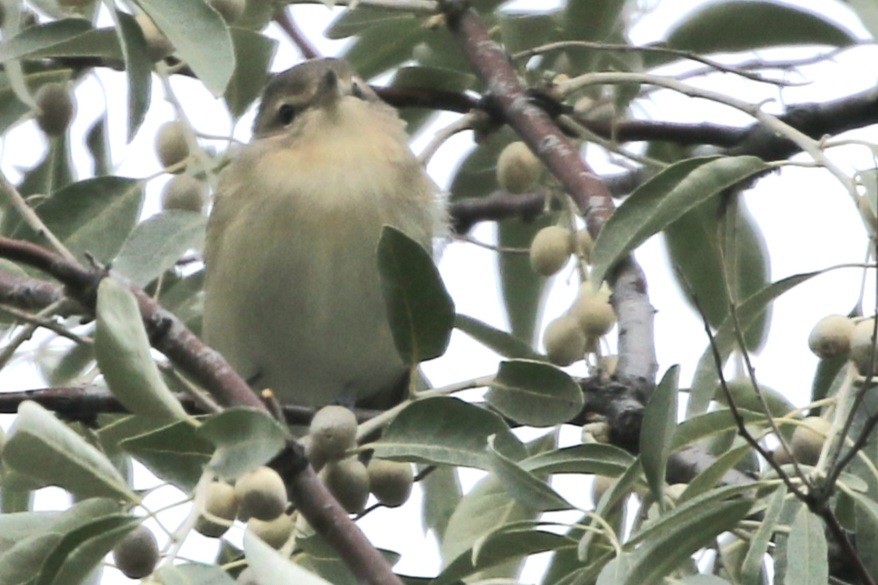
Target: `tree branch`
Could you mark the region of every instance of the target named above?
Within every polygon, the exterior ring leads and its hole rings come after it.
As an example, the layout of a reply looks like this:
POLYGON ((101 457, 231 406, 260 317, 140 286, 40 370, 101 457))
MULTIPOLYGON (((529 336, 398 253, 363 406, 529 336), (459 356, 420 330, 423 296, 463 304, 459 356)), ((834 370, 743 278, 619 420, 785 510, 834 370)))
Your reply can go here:
MULTIPOLYGON (((218 353, 208 347, 190 331, 172 314, 162 308, 140 288, 131 286, 131 290, 137 299, 146 330, 154 347, 160 351, 206 388, 222 404, 254 407, 264 410, 264 406, 248 385, 222 358, 218 353)), ((0 236, 0 256, 33 267, 46 273, 63 283, 68 293, 92 313, 95 309, 98 284, 107 274, 104 270, 87 269, 34 244, 0 236)))
MULTIPOLYGON (((363 582, 375 585, 402 585, 385 560, 318 479, 299 445, 293 441, 276 459, 277 465, 283 470, 294 502, 311 525, 332 544, 348 566, 363 582)), ((138 302, 142 318, 152 345, 211 392, 221 404, 266 409, 264 405, 246 383, 216 351, 208 347, 172 314, 161 307, 140 288, 129 286, 138 302)), ((95 310, 97 289, 101 279, 109 275, 104 270, 86 269, 34 244, 0 236, 0 256, 41 270, 63 283, 67 292, 91 312, 95 310)))
MULTIPOLYGON (((504 50, 491 39, 484 23, 477 13, 460 0, 441 0, 439 5, 447 20, 448 27, 462 48, 471 66, 486 86, 509 124, 522 138, 575 200, 585 219, 589 231, 595 238, 616 208, 609 191, 585 164, 579 153, 546 112, 535 105, 512 67, 504 50)), ((657 368, 652 331, 653 311, 646 294, 647 287, 643 272, 630 257, 616 266, 607 279, 614 285, 613 305, 619 321, 619 377, 640 380, 652 386, 657 368)))
POLYGON ((295 21, 284 5, 275 12, 274 19, 287 36, 305 59, 312 59, 320 57, 320 53, 317 49, 303 33, 296 24, 295 21))

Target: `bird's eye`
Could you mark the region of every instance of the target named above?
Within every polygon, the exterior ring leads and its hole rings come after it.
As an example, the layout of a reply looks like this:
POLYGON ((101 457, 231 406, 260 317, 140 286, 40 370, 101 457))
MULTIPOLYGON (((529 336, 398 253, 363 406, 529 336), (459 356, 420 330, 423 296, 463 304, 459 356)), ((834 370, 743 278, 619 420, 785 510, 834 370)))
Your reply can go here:
POLYGON ((353 96, 360 99, 364 99, 364 94, 361 87, 360 87, 359 83, 354 82, 351 87, 351 92, 353 96))
POLYGON ((278 111, 278 117, 280 121, 284 126, 288 125, 292 122, 296 115, 296 111, 295 107, 289 104, 282 104, 278 111))

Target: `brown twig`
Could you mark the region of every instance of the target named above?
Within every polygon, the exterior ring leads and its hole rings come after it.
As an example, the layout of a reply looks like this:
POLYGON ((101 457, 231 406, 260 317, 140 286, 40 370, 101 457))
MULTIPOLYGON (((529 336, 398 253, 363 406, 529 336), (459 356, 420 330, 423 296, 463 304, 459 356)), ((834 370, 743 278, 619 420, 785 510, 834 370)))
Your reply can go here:
POLYGON ((856 549, 830 507, 827 498, 822 497, 821 490, 814 490, 804 476, 800 477, 810 489, 806 493, 794 484, 789 476, 775 460, 772 454, 765 449, 747 429, 743 418, 728 387, 723 371, 721 356, 708 321, 695 296, 691 296, 701 317, 709 340, 717 373, 731 413, 738 429, 738 434, 772 467, 786 487, 795 497, 808 506, 809 510, 823 519, 833 536, 845 552, 862 582, 868 585, 875 585, 875 581, 871 577, 856 549))
POLYGON ((539 46, 512 55, 513 60, 520 60, 551 52, 569 49, 583 49, 591 51, 603 51, 629 53, 649 53, 674 56, 706 65, 710 70, 733 74, 756 82, 780 85, 793 85, 788 81, 767 79, 759 73, 720 62, 689 51, 658 45, 638 46, 623 44, 576 40, 554 42, 539 46))
MULTIPOLYGON (((300 447, 294 443, 285 450, 277 461, 289 471, 286 478, 294 502, 311 525, 332 544, 351 570, 361 581, 375 585, 402 585, 385 560, 317 478, 300 447)), ((131 290, 137 299, 143 320, 153 346, 204 386, 224 405, 245 406, 266 410, 264 405, 246 383, 217 352, 208 347, 174 316, 162 308, 139 288, 132 286, 131 290)), ((84 268, 32 243, 0 237, 0 256, 39 269, 62 282, 70 295, 91 311, 95 309, 97 289, 101 279, 107 276, 106 271, 84 268)))
MULTIPOLYGON (((137 299, 146 329, 154 347, 163 353, 211 392, 221 404, 264 408, 262 403, 245 382, 216 352, 208 347, 190 331, 172 314, 162 308, 140 288, 132 286, 131 290, 137 299)), ((68 293, 90 311, 94 312, 98 284, 107 274, 101 270, 84 268, 34 244, 0 236, 0 256, 33 267, 50 275, 64 284, 68 293)))
MULTIPOLYGON (((511 65, 505 50, 492 40, 484 23, 477 13, 461 0, 441 0, 439 4, 450 30, 463 50, 472 68, 488 89, 491 96, 502 112, 505 121, 515 130, 547 167, 576 202, 585 219, 588 230, 595 238, 616 208, 609 191, 587 166, 574 146, 544 110, 536 106, 511 65)), ((653 335, 653 311, 646 294, 646 281, 641 269, 631 258, 626 258, 611 271, 608 279, 615 288, 613 303, 619 322, 619 378, 635 380, 651 388, 657 371, 653 335)))
POLYGON ((359 582, 371 585, 403 585, 402 581, 392 571, 384 558, 368 541, 357 526, 335 500, 307 461, 300 445, 292 441, 283 452, 276 457, 272 465, 284 478, 290 492, 292 503, 300 510, 311 525, 341 556, 359 582))
POLYGON ((450 203, 448 207, 452 231, 458 234, 465 234, 476 224, 483 221, 497 221, 510 218, 519 218, 525 221, 532 221, 544 210, 546 199, 546 192, 537 192, 518 194, 511 194, 504 191, 499 191, 487 197, 460 199, 450 203))
POLYGON ((282 7, 274 14, 274 19, 291 41, 298 49, 305 59, 313 59, 321 56, 319 51, 301 31, 288 11, 286 7, 282 7))

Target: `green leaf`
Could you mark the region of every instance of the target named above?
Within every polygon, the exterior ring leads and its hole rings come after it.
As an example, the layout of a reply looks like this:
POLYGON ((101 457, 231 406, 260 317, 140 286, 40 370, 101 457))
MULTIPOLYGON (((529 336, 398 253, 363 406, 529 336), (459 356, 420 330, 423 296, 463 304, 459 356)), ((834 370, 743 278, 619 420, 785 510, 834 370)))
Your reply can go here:
POLYGON ((750 545, 741 567, 741 577, 742 585, 763 585, 763 566, 764 558, 776 527, 779 521, 786 493, 786 486, 779 486, 773 493, 769 499, 767 508, 759 526, 750 541, 750 545))
POLYGON ((342 55, 363 78, 368 79, 395 68, 411 58, 411 52, 415 45, 424 38, 426 32, 415 15, 396 11, 396 18, 382 18, 359 30, 358 35, 354 41, 347 46, 342 55), (386 42, 391 38, 394 42, 386 42))
POLYGON ((257 32, 232 27, 231 32, 235 55, 235 69, 223 96, 232 117, 236 119, 243 115, 249 106, 260 94, 267 80, 270 64, 277 50, 277 42, 257 32))
POLYGON ((858 41, 848 30, 817 12, 789 4, 782 4, 766 0, 727 0, 704 5, 695 10, 687 11, 682 19, 676 23, 667 34, 666 43, 672 47, 700 54, 758 50, 777 46, 822 44, 839 47, 850 46, 858 41))
POLYGON ((584 402, 583 394, 578 384, 566 373, 554 366, 543 362, 524 360, 502 362, 486 396, 487 402, 504 415, 526 425, 543 427, 563 423, 575 417, 582 409, 584 402))
POLYGON ((430 463, 456 465, 488 469, 490 464, 485 450, 489 436, 494 435, 504 438, 504 453, 514 459, 522 459, 527 454, 524 446, 516 439, 502 419, 493 413, 455 398, 445 397, 434 397, 415 401, 400 412, 389 425, 380 440, 369 445, 376 457, 430 463))
POLYGON ((576 541, 570 537, 542 530, 537 527, 539 521, 522 521, 524 522, 504 526, 489 534, 473 547, 473 561, 477 566, 494 565, 514 557, 520 557, 548 551, 555 551, 561 549, 575 549, 576 541))
POLYGON ((544 357, 532 349, 530 345, 509 333, 505 332, 479 320, 465 315, 456 314, 454 326, 468 335, 502 356, 508 358, 517 358, 538 360, 544 357))
POLYGON ((34 492, 28 489, 16 489, 7 479, 8 475, 15 472, 6 472, 2 482, 0 482, 0 514, 7 515, 11 513, 16 513, 25 512, 31 510, 33 506, 34 492))
POLYGON ((846 368, 850 363, 847 355, 841 355, 833 358, 819 360, 817 366, 812 383, 811 390, 811 401, 816 402, 834 394, 834 392, 846 378, 846 368))
MULTIPOLYGON (((427 89, 449 92, 463 92, 472 88, 475 84, 476 80, 475 76, 469 73, 447 67, 429 66, 405 66, 397 69, 389 85, 400 90, 413 89, 420 91, 427 89)), ((401 118, 406 122, 407 130, 410 135, 415 135, 432 116, 438 112, 434 109, 429 109, 414 107, 408 107, 398 111, 401 118)))
POLYGON ((112 158, 110 154, 109 136, 108 132, 107 117, 103 115, 96 120, 89 129, 86 135, 86 145, 93 162, 93 176, 105 176, 111 173, 112 165, 112 158))
MULTIPOLYGON (((463 498, 451 518, 444 537, 440 544, 442 558, 446 567, 450 567, 461 555, 471 559, 470 551, 479 540, 506 525, 522 520, 535 519, 538 513, 510 497, 496 476, 489 475, 478 482, 463 498)), ((520 560, 512 561, 479 574, 483 578, 516 575, 520 560)))
POLYGON ((396 347, 404 361, 410 365, 441 356, 447 348, 454 323, 454 303, 445 288, 440 275, 428 252, 419 244, 401 231, 391 226, 384 226, 378 244, 378 265, 389 322, 396 347))
POLYGON ((152 575, 163 585, 235 585, 236 581, 225 571, 220 566, 195 563, 188 563, 161 567, 152 575))
POLYGON ((151 354, 151 350, 138 305, 133 293, 124 285, 112 278, 104 278, 98 287, 96 311, 97 328, 95 333, 94 346, 98 364, 110 389, 119 401, 131 412, 169 423, 189 418, 182 406, 165 384, 151 354))
POLYGON ((65 585, 73 583, 83 583, 84 580, 123 537, 141 523, 143 519, 121 514, 97 519, 68 532, 53 548, 43 563, 34 585, 65 585))
MULTIPOLYGON (((546 569, 541 576, 540 585, 557 585, 561 582, 563 577, 580 570, 587 561, 582 561, 578 558, 577 551, 578 545, 574 544, 572 548, 564 546, 556 548, 546 569)), ((578 542, 584 533, 584 528, 588 523, 592 512, 588 513, 568 524, 568 528, 564 533, 566 537, 571 538, 578 542)), ((597 546, 591 549, 596 550, 597 546)))
POLYGON ((403 21, 410 24, 414 23, 416 19, 410 14, 397 10, 368 7, 358 7, 343 11, 327 28, 324 33, 327 39, 339 40, 360 34, 374 27, 398 21, 403 21))
POLYGON ((577 550, 577 557, 581 559, 589 558, 594 542, 608 539, 606 534, 607 526, 597 520, 611 518, 622 502, 642 478, 642 467, 638 458, 626 469, 603 495, 596 504, 594 512, 585 525, 590 528, 583 531, 577 550))
MULTIPOLYGON (((737 309, 738 322, 744 332, 754 323, 770 303, 789 290, 827 271, 817 271, 794 275, 773 283, 744 300, 737 309)), ((715 391, 718 380, 713 352, 708 346, 699 360, 693 380, 687 407, 687 417, 706 410, 715 391)), ((730 315, 714 333, 714 341, 723 364, 737 345, 734 323, 730 315)))
POLYGON ((104 498, 92 498, 78 502, 63 512, 52 511, 5 513, 0 516, 0 553, 4 553, 12 548, 20 541, 28 537, 49 532, 53 532, 60 535, 73 530, 90 522, 101 518, 116 515, 122 510, 120 504, 116 501, 104 498))
POLYGON ((827 543, 822 520, 813 514, 806 506, 801 505, 790 528, 789 538, 787 542, 787 566, 786 583, 794 583, 798 585, 825 585, 829 578, 827 555, 827 543))
POLYGON ((52 57, 91 57, 117 61, 123 58, 114 28, 93 29, 86 20, 76 18, 53 21, 24 29, 6 43, 0 50, 0 62, 23 58, 33 59, 52 57))
MULTIPOLYGON (((671 453, 685 446, 700 440, 731 430, 737 430, 735 418, 729 409, 724 408, 694 416, 680 423, 676 428, 671 446, 671 453)), ((761 423, 768 424, 763 414, 750 411, 738 411, 745 424, 761 423)))
POLYGON ((35 402, 25 401, 19 406, 18 415, 13 424, 3 451, 3 462, 6 467, 39 480, 44 485, 57 485, 80 497, 104 496, 139 503, 139 497, 131 491, 124 479, 105 455, 89 444, 79 435, 60 421, 50 412, 35 402))
MULTIPOLYGON (((350 571, 336 549, 317 533, 311 532, 296 539, 296 546, 302 553, 295 556, 295 564, 329 581, 334 585, 361 585, 361 581, 350 571)), ((384 550, 378 549, 389 566, 396 564, 400 558, 397 554, 384 550)), ((298 583, 298 580, 291 583, 298 583)))
POLYGON ((284 447, 286 431, 278 422, 263 411, 245 408, 231 408, 206 419, 198 430, 198 435, 215 444, 216 450, 208 467, 225 479, 235 479, 244 473, 266 463, 284 447))
POLYGON ((632 560, 632 554, 628 553, 624 553, 614 558, 604 566, 600 573, 595 585, 618 585, 625 582, 631 570, 632 560))
POLYGON ((262 583, 294 583, 298 585, 333 585, 328 581, 292 562, 277 551, 264 543, 258 538, 246 533, 244 539, 244 546, 245 556, 258 581, 262 583))
MULTIPOLYGON (((138 180, 112 176, 105 176, 81 181, 70 185, 55 193, 45 202, 38 206, 37 212, 49 229, 79 258, 88 253, 101 262, 108 262, 114 258, 136 223, 143 201, 143 182, 138 180)), ((37 238, 30 228, 23 226, 16 232, 15 237, 37 238)))
POLYGON ((660 537, 651 538, 635 551, 630 569, 624 581, 625 585, 639 585, 645 583, 657 583, 690 557, 694 552, 708 543, 722 533, 734 527, 750 510, 752 503, 746 499, 726 502, 717 502, 710 506, 682 507, 669 512, 660 537))
POLYGON ((181 322, 197 335, 200 334, 203 308, 203 298, 204 270, 202 269, 170 283, 161 291, 159 299, 162 306, 176 315, 181 322))
POLYGON ((198 212, 182 210, 166 210, 150 217, 136 226, 122 245, 119 253, 113 263, 113 268, 137 285, 143 287, 172 267, 186 251, 193 249, 200 250, 203 245, 207 220, 204 215, 198 212))
POLYGON ((566 548, 575 548, 575 541, 565 536, 529 527, 515 528, 502 526, 477 541, 470 552, 458 555, 436 578, 433 585, 460 583, 461 579, 468 577, 478 571, 490 568, 512 560, 519 560, 530 555, 566 548))
POLYGON ((150 103, 152 63, 148 55, 147 45, 140 27, 132 16, 116 9, 117 32, 125 62, 125 68, 128 80, 128 129, 127 140, 131 141, 143 122, 150 103))
POLYGON ((640 440, 641 463, 648 482, 656 501, 663 502, 663 497, 668 456, 671 452, 672 441, 676 427, 679 366, 673 366, 667 371, 649 399, 644 411, 640 440))
POLYGON ((728 450, 721 455, 706 469, 700 473, 691 481, 677 500, 677 505, 707 492, 715 486, 729 470, 733 468, 745 457, 752 452, 752 447, 747 443, 728 450))
MULTIPOLYGON (((741 377, 727 381, 726 387, 735 405, 739 408, 765 414, 765 410, 757 395, 749 378, 741 377)), ((779 391, 759 383, 759 389, 768 408, 768 414, 774 417, 781 417, 789 414, 797 408, 779 391)), ((728 405, 728 398, 721 385, 718 385, 713 399, 724 405, 728 405)))
POLYGON ((623 12, 628 4, 625 0, 604 0, 597 2, 590 0, 569 0, 566 4, 563 19, 565 27, 565 34, 575 40, 606 41, 617 30, 622 22, 623 12))
POLYGON ((232 76, 235 66, 235 55, 229 30, 221 16, 205 2, 197 1, 161 0, 135 0, 154 22, 158 29, 164 33, 175 47, 175 51, 192 69, 198 77, 216 97, 222 94, 232 76))
POLYGON ((520 466, 514 461, 503 455, 494 448, 494 437, 488 437, 488 458, 491 470, 507 491, 512 497, 526 507, 537 511, 554 511, 571 509, 576 508, 553 490, 548 484, 520 466))
POLYGON ((590 278, 597 283, 604 280, 609 269, 620 259, 699 204, 755 174, 772 168, 756 156, 725 157, 709 156, 686 160, 673 164, 636 189, 619 207, 603 228, 596 241, 591 257, 593 266, 590 278))
POLYGON ((634 463, 635 459, 631 454, 622 449, 608 444, 596 443, 584 443, 579 445, 552 450, 537 454, 519 462, 522 468, 533 473, 542 474, 589 474, 602 475, 614 477, 622 474, 634 463))
POLYGON ((450 518, 462 498, 462 490, 456 468, 452 466, 438 466, 419 483, 423 492, 422 505, 422 524, 425 530, 431 530, 440 542, 443 538, 450 518))
POLYGON ((189 422, 180 422, 120 441, 119 446, 146 466, 155 475, 187 492, 192 491, 198 482, 214 451, 213 445, 198 435, 195 428, 189 422))
POLYGON ((47 554, 61 539, 62 535, 55 533, 46 533, 28 537, 18 542, 10 549, 0 554, 0 566, 4 567, 0 575, 0 585, 21 585, 31 583, 34 576, 34 568, 39 567, 47 554))
MULTIPOLYGON (((670 256, 670 262, 675 268, 674 275, 686 298, 694 308, 693 294, 712 327, 718 327, 728 315, 731 300, 739 302, 768 285, 770 269, 768 251, 759 226, 746 208, 743 198, 736 193, 729 195, 723 194, 712 198, 688 212, 666 228, 664 240, 670 256), (691 244, 695 241, 699 242, 698 247, 691 244)), ((770 319, 767 311, 750 328, 744 336, 750 351, 758 350, 768 334, 770 319)))
MULTIPOLYGON (((51 194, 67 186, 75 180, 73 163, 71 156, 68 133, 66 133, 49 141, 49 146, 45 156, 36 166, 26 172, 18 188, 21 193, 26 196, 35 194, 44 195, 51 194)), ((18 218, 18 214, 10 215, 10 218, 18 218)), ((22 235, 13 233, 13 237, 23 237, 22 235)), ((8 222, 5 217, 4 223, 8 222)))
POLYGON ((132 415, 110 415, 107 420, 102 421, 102 425, 96 432, 98 443, 103 451, 110 457, 116 457, 123 453, 123 449, 120 443, 125 440, 156 431, 167 426, 150 418, 132 415))
POLYGON ((57 20, 24 29, 14 36, 6 40, 0 50, 0 61, 5 62, 11 60, 31 57, 43 51, 50 51, 54 47, 73 41, 94 30, 89 22, 83 19, 72 18, 70 19, 57 20))
MULTIPOLYGON (((535 12, 521 12, 511 13, 503 11, 498 14, 498 24, 505 49, 511 53, 515 53, 545 44, 556 39, 559 31, 558 18, 558 12, 541 13, 535 12)), ((590 20, 580 20, 578 28, 587 28, 590 20)))
POLYGON ((41 359, 38 364, 41 373, 49 382, 53 386, 61 386, 68 385, 76 380, 88 369, 94 364, 95 357, 93 345, 75 344, 58 351, 63 352, 58 359, 41 359))

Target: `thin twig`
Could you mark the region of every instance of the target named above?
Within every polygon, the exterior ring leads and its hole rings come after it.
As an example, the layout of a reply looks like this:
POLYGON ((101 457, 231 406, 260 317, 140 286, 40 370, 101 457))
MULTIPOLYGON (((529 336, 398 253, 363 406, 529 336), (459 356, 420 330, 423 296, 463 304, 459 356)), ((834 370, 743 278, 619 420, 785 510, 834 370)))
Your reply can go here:
POLYGON ((727 105, 748 114, 773 131, 790 140, 838 179, 843 185, 855 204, 857 204, 858 194, 853 180, 825 155, 819 143, 798 129, 774 116, 763 111, 759 105, 750 103, 719 92, 698 88, 664 76, 650 74, 628 73, 590 73, 559 83, 557 90, 564 95, 590 85, 599 84, 644 83, 660 86, 685 95, 705 99, 727 105))
POLYGON ((749 444, 766 460, 786 486, 788 490, 801 500, 806 501, 807 495, 795 485, 789 475, 784 472, 781 465, 776 462, 774 458, 747 429, 744 419, 739 410, 732 394, 728 387, 723 370, 723 363, 721 355, 706 315, 696 296, 690 289, 689 293, 702 320, 704 330, 708 338, 718 377, 730 411, 738 429, 739 435, 749 444))
POLYGON ((470 244, 493 251, 501 253, 520 254, 524 255, 529 254, 530 250, 529 248, 522 248, 501 246, 480 241, 470 236, 464 235, 454 235, 453 239, 461 242, 470 244))
POLYGON ((452 123, 436 132, 432 139, 424 148, 418 157, 418 160, 421 165, 426 165, 442 145, 453 136, 461 132, 471 129, 476 118, 476 114, 470 113, 459 118, 452 123))
MULTIPOLYGON (((406 12, 419 13, 435 13, 439 10, 437 2, 430 0, 333 0, 333 6, 344 6, 352 8, 357 7, 367 7, 398 10, 406 12)), ((317 4, 326 5, 326 0, 287 0, 287 4, 317 4)))
POLYGON ((60 336, 68 339, 79 345, 90 345, 94 342, 90 337, 77 335, 55 321, 6 305, 0 304, 0 313, 4 313, 12 317, 17 320, 33 325, 50 330, 60 336))
POLYGON ((733 74, 757 82, 778 85, 797 85, 790 82, 766 79, 762 75, 748 71, 737 66, 731 66, 689 51, 659 46, 636 46, 619 44, 576 40, 548 43, 512 55, 513 60, 526 59, 543 53, 573 48, 630 53, 646 53, 670 55, 697 62, 707 66, 712 70, 733 74))
POLYGON ((40 237, 44 237, 55 250, 57 252, 68 261, 76 263, 77 259, 70 251, 41 220, 38 215, 12 183, 0 172, 0 185, 7 199, 11 205, 19 214, 28 226, 37 233, 40 237))
POLYGON ((291 14, 287 11, 285 7, 281 7, 275 14, 274 19, 296 47, 305 59, 313 59, 321 56, 318 50, 302 32, 296 24, 291 14))
MULTIPOLYGON (((40 326, 37 322, 28 322, 19 329, 12 337, 9 342, 0 352, 0 369, 4 368, 20 346, 29 340, 40 326)), ((54 314, 57 309, 62 306, 63 301, 59 301, 40 311, 37 316, 38 319, 44 319, 48 316, 54 314)))

